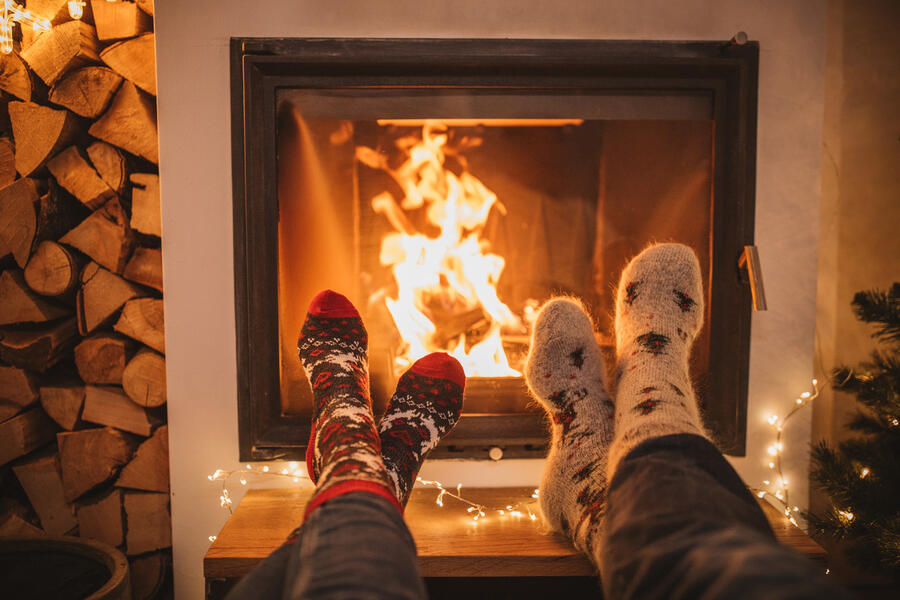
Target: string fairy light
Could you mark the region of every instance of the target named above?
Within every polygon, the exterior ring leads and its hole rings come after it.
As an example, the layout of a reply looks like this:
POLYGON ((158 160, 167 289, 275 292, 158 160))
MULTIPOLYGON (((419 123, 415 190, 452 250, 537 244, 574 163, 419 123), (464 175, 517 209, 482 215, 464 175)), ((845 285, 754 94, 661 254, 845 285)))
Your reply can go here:
MULTIPOLYGON (((766 499, 779 504, 784 515, 794 526, 800 526, 795 518, 795 514, 800 512, 800 507, 791 504, 788 480, 784 475, 782 467, 782 458, 784 451, 783 431, 787 424, 800 410, 813 402, 821 394, 817 379, 812 379, 812 391, 803 392, 796 398, 795 403, 791 410, 783 417, 773 414, 767 416, 766 421, 775 431, 775 441, 765 449, 768 457, 767 466, 775 474, 774 485, 771 480, 767 479, 762 482, 763 487, 750 489, 761 499, 766 499)), ((867 475, 869 470, 865 469, 867 475)))
POLYGON ((34 13, 13 0, 3 0, 2 8, 0 8, 0 50, 4 54, 10 54, 14 51, 13 38, 13 28, 16 23, 21 26, 30 25, 34 33, 42 33, 51 30, 51 20, 34 13))
MULTIPOLYGON (((417 477, 416 482, 422 486, 438 490, 434 504, 443 509, 445 498, 450 498, 466 506, 466 510, 473 523, 486 519, 490 513, 517 518, 527 517, 532 521, 538 521, 538 512, 532 509, 539 499, 540 490, 535 488, 527 500, 513 501, 507 504, 492 506, 477 502, 462 495, 462 483, 457 483, 455 487, 446 488, 441 482, 417 477)), ((269 478, 274 477, 289 478, 294 483, 311 480, 299 463, 293 461, 279 471, 270 469, 268 465, 257 467, 246 463, 243 469, 229 470, 217 469, 211 474, 207 476, 208 480, 221 482, 219 505, 232 513, 233 499, 227 487, 229 480, 236 475, 241 486, 245 486, 249 483, 248 474, 260 478, 269 478)), ((214 541, 215 536, 210 536, 210 542, 214 541)))

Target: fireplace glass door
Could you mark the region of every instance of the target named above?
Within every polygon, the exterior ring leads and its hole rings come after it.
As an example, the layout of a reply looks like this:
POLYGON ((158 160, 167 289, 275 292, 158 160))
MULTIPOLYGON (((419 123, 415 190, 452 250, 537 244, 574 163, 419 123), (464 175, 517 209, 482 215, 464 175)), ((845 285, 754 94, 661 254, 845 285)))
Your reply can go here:
MULTIPOLYGON (((522 375, 534 319, 541 304, 557 294, 579 297, 590 311, 614 382, 613 309, 619 274, 629 258, 652 242, 679 241, 695 249, 703 272, 707 323, 693 349, 692 372, 701 405, 729 393, 722 446, 740 454, 746 390, 746 348, 724 367, 737 371, 725 391, 712 368, 724 368, 715 351, 727 342, 725 315, 740 314, 749 328, 748 304, 734 254, 751 239, 745 202, 731 202, 731 216, 719 214, 730 205, 718 188, 735 186, 729 149, 741 143, 723 136, 728 124, 722 98, 705 86, 651 85, 644 78, 620 85, 580 70, 565 81, 542 72, 503 79, 490 70, 436 77, 411 67, 380 76, 371 75, 372 66, 345 67, 345 72, 279 77, 258 99, 265 114, 260 149, 248 137, 242 140, 242 231, 236 230, 238 269, 249 284, 269 287, 261 317, 278 342, 268 341, 267 409, 242 411, 242 451, 245 457, 244 431, 263 419, 284 425, 308 423, 312 407, 311 391, 295 350, 308 301, 328 287, 347 295, 360 310, 368 330, 371 389, 377 419, 392 393, 398 378, 415 360, 434 350, 450 353, 462 363, 467 375, 463 420, 438 451, 438 456, 483 456, 497 446, 509 456, 540 456, 546 439, 542 410, 527 392, 522 375), (269 277, 253 276, 254 261, 265 261, 269 277), (266 198, 254 207, 253 186, 266 198), (250 251, 252 244, 264 244, 265 251, 250 251)), ((295 456, 305 444, 301 427, 280 442, 269 456, 295 456)), ((242 105, 244 128, 257 117, 248 114, 246 61, 242 105)), ((254 292, 239 300, 239 345, 242 306, 252 312, 254 292)), ((748 328, 729 338, 746 347, 748 328)), ((713 423, 723 407, 712 406, 713 423)), ((259 455, 264 442, 249 449, 259 455)))

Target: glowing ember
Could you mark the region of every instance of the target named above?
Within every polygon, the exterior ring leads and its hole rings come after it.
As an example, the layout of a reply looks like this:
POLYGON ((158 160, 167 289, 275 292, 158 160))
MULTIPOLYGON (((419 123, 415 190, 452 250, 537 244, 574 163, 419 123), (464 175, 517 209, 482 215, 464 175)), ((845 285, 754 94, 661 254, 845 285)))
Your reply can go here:
POLYGON ((456 174, 444 166, 448 136, 446 126, 437 121, 429 121, 423 126, 421 138, 408 148, 406 160, 396 169, 391 169, 381 155, 368 148, 358 147, 357 158, 371 167, 382 169, 396 180, 405 195, 399 206, 387 191, 372 198, 372 209, 384 215, 396 230, 381 239, 380 264, 391 267, 396 285, 396 297, 384 294, 386 304, 403 341, 398 353, 397 366, 403 368, 432 351, 448 351, 461 362, 467 375, 492 377, 519 376, 519 372, 510 367, 502 344, 501 329, 519 330, 521 321, 498 296, 496 286, 505 265, 503 257, 485 251, 487 244, 480 234, 493 207, 505 213, 495 194, 465 168, 465 160, 458 156, 462 169, 456 174), (428 223, 441 231, 437 237, 430 237, 416 230, 405 211, 424 210, 428 223))

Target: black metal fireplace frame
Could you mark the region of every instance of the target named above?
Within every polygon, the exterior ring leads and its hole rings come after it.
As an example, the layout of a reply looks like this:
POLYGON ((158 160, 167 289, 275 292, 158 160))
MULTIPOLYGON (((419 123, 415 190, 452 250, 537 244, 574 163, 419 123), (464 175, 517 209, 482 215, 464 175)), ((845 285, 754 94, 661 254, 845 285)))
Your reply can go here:
MULTIPOLYGON (((715 136, 710 288, 710 352, 706 415, 724 452, 734 455, 745 455, 751 300, 749 288, 736 265, 745 245, 753 245, 758 64, 758 43, 645 41, 458 39, 304 39, 235 38, 231 39, 232 170, 233 182, 235 284, 240 460, 301 459, 310 433, 308 419, 282 415, 278 372, 277 261, 276 91, 282 88, 361 86, 524 87, 605 90, 657 94, 708 94, 712 104, 715 136)), ((466 415, 433 456, 447 458, 487 457, 491 447, 500 447, 505 457, 537 457, 545 451, 547 429, 540 415, 466 415)))

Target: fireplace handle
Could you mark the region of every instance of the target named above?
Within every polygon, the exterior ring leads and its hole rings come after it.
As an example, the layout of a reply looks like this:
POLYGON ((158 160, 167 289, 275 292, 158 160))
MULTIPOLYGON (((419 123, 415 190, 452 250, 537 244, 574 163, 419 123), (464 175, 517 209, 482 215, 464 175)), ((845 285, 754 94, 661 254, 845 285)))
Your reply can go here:
POLYGON ((738 260, 738 267, 747 269, 754 310, 759 311, 763 311, 767 310, 767 306, 758 251, 757 247, 753 245, 746 245, 738 260))

